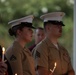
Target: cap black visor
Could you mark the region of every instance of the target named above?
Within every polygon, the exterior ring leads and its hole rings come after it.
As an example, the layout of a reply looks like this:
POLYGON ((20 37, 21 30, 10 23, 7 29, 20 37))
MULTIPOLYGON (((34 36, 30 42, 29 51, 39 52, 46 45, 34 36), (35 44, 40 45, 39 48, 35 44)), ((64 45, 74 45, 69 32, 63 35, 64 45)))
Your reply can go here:
POLYGON ((43 23, 50 23, 54 25, 60 25, 65 26, 62 21, 48 21, 43 23))
POLYGON ((21 22, 20 26, 21 25, 25 25, 25 26, 30 28, 37 29, 31 25, 33 24, 31 23, 25 22, 21 22))

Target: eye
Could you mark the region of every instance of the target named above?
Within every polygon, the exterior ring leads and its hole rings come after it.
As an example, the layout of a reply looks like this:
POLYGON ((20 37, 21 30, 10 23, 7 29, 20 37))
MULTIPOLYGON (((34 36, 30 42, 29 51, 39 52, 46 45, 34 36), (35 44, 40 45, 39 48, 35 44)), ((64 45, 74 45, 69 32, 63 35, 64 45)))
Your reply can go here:
POLYGON ((32 28, 28 28, 29 31, 33 31, 32 28))

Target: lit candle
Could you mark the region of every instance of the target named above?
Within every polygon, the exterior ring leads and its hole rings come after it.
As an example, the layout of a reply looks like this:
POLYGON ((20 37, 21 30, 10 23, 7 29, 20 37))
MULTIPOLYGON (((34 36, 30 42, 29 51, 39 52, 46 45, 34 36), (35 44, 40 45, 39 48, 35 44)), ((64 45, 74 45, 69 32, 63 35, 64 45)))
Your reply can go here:
POLYGON ((57 64, 56 62, 55 62, 53 70, 53 73, 55 71, 57 64))
POLYGON ((53 70, 51 69, 49 70, 53 73, 55 71, 57 64, 55 61, 53 70))
POLYGON ((17 75, 17 73, 14 74, 17 75))
POLYGON ((4 63, 4 59, 5 49, 6 48, 2 47, 2 60, 4 63))

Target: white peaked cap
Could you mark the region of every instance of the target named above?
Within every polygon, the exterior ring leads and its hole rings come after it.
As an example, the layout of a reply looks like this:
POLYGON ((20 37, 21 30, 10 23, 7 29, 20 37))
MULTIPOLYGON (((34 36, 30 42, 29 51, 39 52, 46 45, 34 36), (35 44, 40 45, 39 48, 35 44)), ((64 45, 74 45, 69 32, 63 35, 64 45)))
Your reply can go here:
POLYGON ((63 12, 51 12, 53 13, 49 13, 45 14, 40 17, 44 22, 51 21, 62 21, 63 16, 64 18, 65 13, 63 12))
POLYGON ((30 15, 19 19, 13 20, 7 23, 11 25, 11 27, 21 24, 23 22, 25 22, 32 23, 32 22, 34 18, 34 16, 32 15, 30 15))

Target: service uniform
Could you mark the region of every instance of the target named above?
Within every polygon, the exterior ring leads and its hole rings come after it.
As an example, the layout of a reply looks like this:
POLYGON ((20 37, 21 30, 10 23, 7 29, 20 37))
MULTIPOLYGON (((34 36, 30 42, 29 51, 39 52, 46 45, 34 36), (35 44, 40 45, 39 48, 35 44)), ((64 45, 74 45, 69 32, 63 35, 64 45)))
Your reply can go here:
POLYGON ((54 66, 55 61, 57 64, 56 68, 53 74, 54 75, 69 75, 67 74, 68 72, 68 71, 72 69, 72 67, 71 63, 70 58, 66 49, 59 44, 58 45, 58 49, 54 46, 48 38, 45 38, 44 40, 37 45, 36 46, 33 50, 34 50, 33 57, 34 55, 36 66, 36 70, 38 65, 39 66, 46 68, 48 71, 49 73, 51 68, 51 70, 52 70, 54 66))
POLYGON ((8 48, 5 55, 11 67, 13 74, 14 75, 17 73, 17 75, 37 75, 35 74, 35 70, 34 61, 31 53, 25 46, 24 50, 17 41, 14 41, 12 45, 10 45, 12 46, 8 48))

